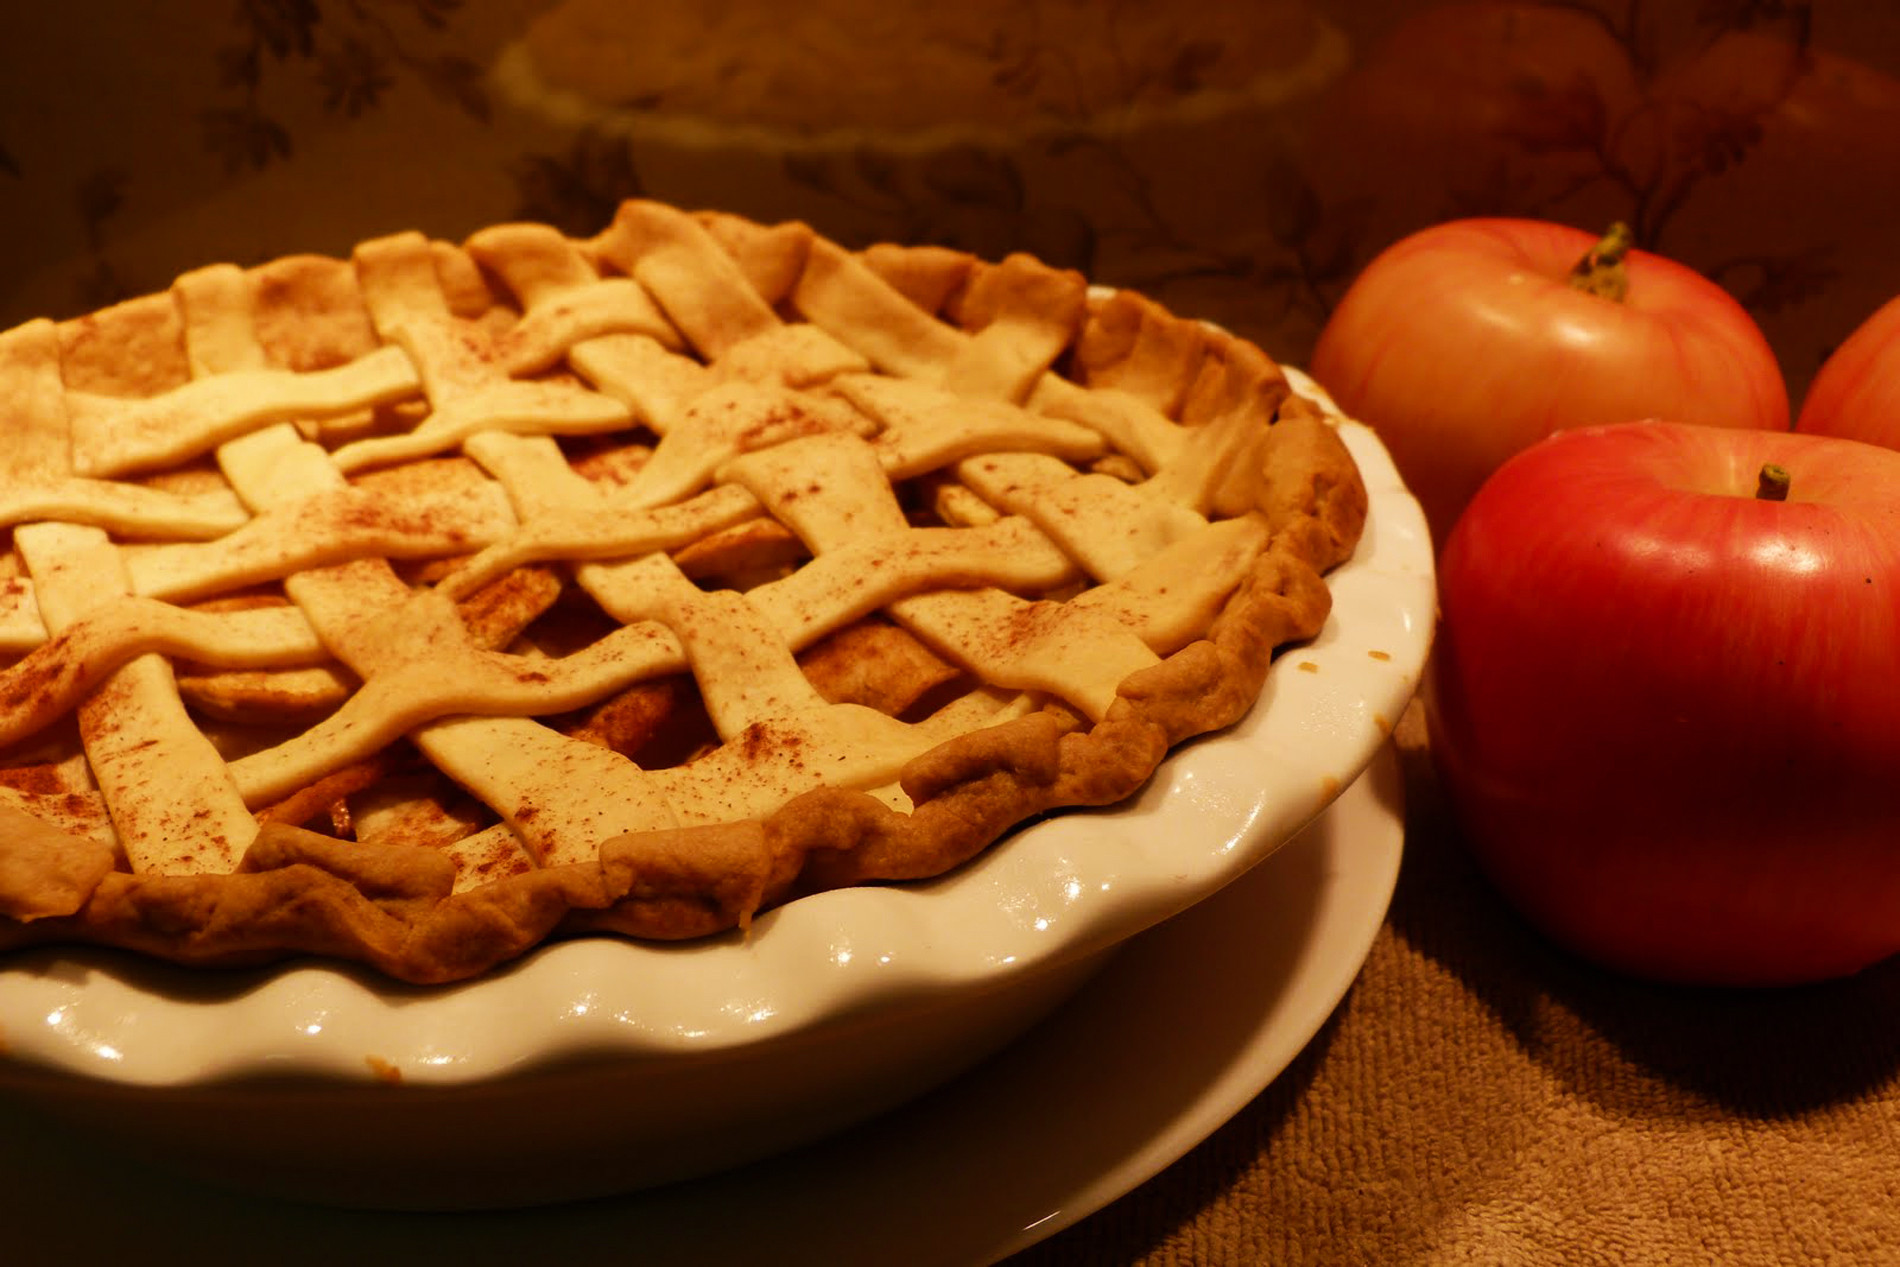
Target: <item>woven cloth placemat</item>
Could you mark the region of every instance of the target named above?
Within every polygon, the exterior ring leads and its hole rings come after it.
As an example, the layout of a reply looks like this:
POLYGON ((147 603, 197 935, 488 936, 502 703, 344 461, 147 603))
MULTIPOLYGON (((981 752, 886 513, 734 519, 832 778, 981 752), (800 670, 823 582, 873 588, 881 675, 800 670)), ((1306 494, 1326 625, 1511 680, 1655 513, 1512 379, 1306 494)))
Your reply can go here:
POLYGON ((1449 825, 1415 706, 1398 730, 1407 786, 1406 853, 1392 910, 1351 993, 1293 1065, 1223 1128, 1161 1175, 1097 1214, 1012 1260, 1012 1267, 1322 1263, 1433 1264, 1780 1264, 1900 1262, 1900 960, 1828 985, 1766 992, 1665 988, 1608 974, 1553 949, 1517 918, 1478 873, 1449 825))
MULTIPOLYGON (((1413 715, 1399 728, 1410 822, 1396 899, 1357 982, 1309 1046, 1254 1101, 1174 1165, 1120 1200, 1014 1259, 1009 1267, 1224 1267, 1229 1264, 1480 1264, 1497 1267, 1591 1264, 1900 1264, 1900 960, 1834 985, 1767 993, 1665 989, 1614 977, 1555 952, 1511 914, 1476 872, 1447 827, 1413 715)), ((255 1201, 168 1175, 163 1158, 96 1153, 96 1140, 0 1103, 1 1265, 87 1267, 94 1263, 233 1263, 232 1246, 255 1246, 263 1261, 312 1262, 340 1241, 361 1242, 364 1261, 459 1262, 639 1263, 638 1236, 615 1202, 481 1215, 380 1215, 255 1201)), ((760 1260, 812 1261, 761 1231, 760 1260)))

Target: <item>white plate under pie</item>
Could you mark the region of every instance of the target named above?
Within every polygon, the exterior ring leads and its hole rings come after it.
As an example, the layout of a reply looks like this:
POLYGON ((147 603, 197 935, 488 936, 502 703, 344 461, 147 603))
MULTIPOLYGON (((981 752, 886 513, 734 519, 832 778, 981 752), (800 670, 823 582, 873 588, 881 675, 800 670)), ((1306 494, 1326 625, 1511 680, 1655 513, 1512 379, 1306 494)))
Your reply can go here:
POLYGON ((764 915, 749 934, 667 947, 596 938, 549 945, 496 973, 451 987, 420 990, 323 964, 231 973, 190 972, 97 951, 34 950, 0 960, 0 1086, 31 1094, 41 1106, 179 1167, 324 1202, 424 1207, 517 1205, 616 1192, 761 1158, 892 1108, 1005 1045, 1084 982, 1115 946, 1229 885, 1295 835, 1365 771, 1410 697, 1424 665, 1433 614, 1432 554, 1422 515, 1368 428, 1340 423, 1371 495, 1371 514, 1355 557, 1328 577, 1335 605, 1321 635, 1280 655, 1251 714, 1229 730, 1183 745, 1133 800, 1106 810, 1056 814, 1011 835, 970 865, 928 884, 823 892, 764 915))
POLYGON ((809 1148, 692 1182, 580 1205, 442 1216, 331 1209, 251 1197, 165 1174, 152 1161, 102 1153, 91 1138, 54 1130, 45 1119, 0 1105, 0 1184, 59 1230, 59 1263, 125 1262, 155 1242, 194 1262, 236 1262, 266 1243, 277 1267, 317 1267, 359 1255, 365 1244, 410 1267, 601 1261, 603 1247, 639 1246, 637 1261, 655 1267, 755 1262, 766 1237, 775 1263, 836 1266, 981 1264, 1014 1253, 1083 1219, 1165 1169, 1242 1109, 1308 1045, 1354 980, 1380 926, 1398 873, 1403 837, 1401 777, 1390 749, 1322 817, 1271 858, 1210 899, 1128 943, 1095 979, 1024 1039, 963 1077, 892 1113, 809 1148), (1206 978, 1210 962, 1226 965, 1214 994, 1182 984, 1206 978), (89 1218, 100 1191, 113 1191, 114 1219, 89 1218))

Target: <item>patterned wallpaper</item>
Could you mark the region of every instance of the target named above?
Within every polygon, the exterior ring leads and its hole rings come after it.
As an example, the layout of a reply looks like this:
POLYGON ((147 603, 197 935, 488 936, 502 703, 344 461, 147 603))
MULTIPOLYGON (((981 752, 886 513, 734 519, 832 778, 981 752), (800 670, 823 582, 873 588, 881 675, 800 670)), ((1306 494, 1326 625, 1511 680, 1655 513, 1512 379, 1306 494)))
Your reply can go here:
POLYGON ((94 6, 10 6, 0 21, 0 325, 42 314, 63 316, 165 285, 177 271, 219 258, 247 262, 298 249, 340 253, 358 238, 414 226, 451 239, 499 218, 536 217, 589 233, 629 194, 810 222, 843 241, 939 241, 992 255, 1023 248, 1228 324, 1298 362, 1348 280, 1378 249, 1413 228, 1462 213, 1534 214, 1594 229, 1625 218, 1645 245, 1690 262, 1739 296, 1769 331, 1796 394, 1831 347, 1900 285, 1900 6, 1863 0, 1252 0, 1187 7, 1090 0, 986 0, 957 7, 898 0, 812 0, 820 19, 789 25, 774 0, 123 0, 94 6))

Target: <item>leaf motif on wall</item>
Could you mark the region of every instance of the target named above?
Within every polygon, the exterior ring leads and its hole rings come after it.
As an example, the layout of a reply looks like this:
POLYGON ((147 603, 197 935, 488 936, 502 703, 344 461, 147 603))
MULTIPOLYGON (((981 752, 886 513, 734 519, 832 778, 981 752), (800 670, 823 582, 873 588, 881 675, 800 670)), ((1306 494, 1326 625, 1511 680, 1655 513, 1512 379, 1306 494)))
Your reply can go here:
POLYGON ((78 184, 75 193, 79 216, 96 248, 103 224, 122 208, 128 175, 122 168, 108 167, 92 171, 78 184))
POLYGON ((827 194, 836 193, 836 186, 829 165, 824 158, 809 153, 789 152, 782 157, 781 167, 785 175, 793 184, 827 194))
POLYGON ((1729 29, 1751 29, 1766 25, 1806 24, 1811 16, 1812 0, 1702 0, 1696 14, 1702 26, 1729 29))
POLYGON ((351 36, 326 51, 320 60, 318 79, 324 91, 324 106, 329 113, 355 118, 378 104, 382 96, 394 83, 383 58, 364 41, 351 36))
POLYGON ((1786 254, 1731 260, 1709 270, 1709 276, 1730 291, 1743 306, 1756 313, 1776 313, 1799 305, 1823 293, 1841 276, 1842 270, 1834 261, 1830 247, 1821 246, 1786 254))
POLYGON ((483 69, 468 57, 453 53, 430 54, 409 46, 414 32, 390 21, 390 10, 405 7, 427 31, 444 32, 463 8, 463 0, 384 0, 376 5, 350 0, 325 6, 321 0, 237 0, 236 41, 213 51, 218 85, 242 100, 199 112, 205 148, 222 159, 228 172, 260 168, 290 155, 293 143, 287 130, 259 106, 268 61, 285 62, 294 58, 314 62, 309 76, 325 113, 352 120, 381 107, 403 69, 413 74, 430 93, 483 124, 491 122, 492 112, 483 69))
POLYGON ((132 297, 142 291, 141 287, 127 281, 109 261, 100 259, 93 262, 89 270, 78 278, 76 284, 77 310, 82 312, 98 310, 132 297))
POLYGON ((1325 211, 1317 195, 1308 182, 1288 172, 1287 177, 1275 181, 1273 187, 1275 196, 1264 209, 1268 230, 1275 241, 1287 245, 1299 244, 1309 238, 1322 221, 1325 211))
POLYGON ((450 18, 462 8, 462 0, 409 0, 410 5, 415 11, 417 16, 425 25, 438 30, 446 28, 450 18))
POLYGON ((263 168, 275 159, 288 157, 292 151, 291 137, 282 126, 252 107, 210 109, 200 112, 199 118, 205 148, 221 158, 228 172, 263 168))
POLYGON ((452 55, 418 62, 415 67, 426 86, 438 96, 454 104, 472 117, 486 124, 492 117, 481 68, 467 58, 452 55))
POLYGON ((254 41, 248 44, 224 46, 216 50, 214 57, 219 85, 227 89, 244 90, 253 88, 258 84, 261 74, 261 54, 259 44, 254 41))
POLYGON ((1702 109, 1687 116, 1679 128, 1675 138, 1678 154, 1682 161, 1701 175, 1713 175, 1722 173, 1744 159, 1750 151, 1760 144, 1763 136, 1762 122, 1759 114, 1717 109, 1702 109))
POLYGON ((1055 266, 1075 269, 1087 276, 1095 274, 1098 242, 1096 226, 1092 220, 1073 206, 1058 206, 1034 210, 1026 216, 1021 245, 1028 252, 1055 266))
POLYGON ((1602 147, 1609 127, 1608 110, 1596 85, 1581 75, 1553 91, 1547 83, 1518 84, 1517 99, 1519 107, 1500 131, 1505 139, 1512 141, 1528 153, 1538 155, 1566 152, 1589 152, 1602 147))
POLYGON ((990 75, 990 83, 1005 93, 1018 98, 1027 98, 1034 93, 1042 77, 1042 65, 1034 49, 995 66, 990 75))
POLYGON ((621 137, 584 131, 561 155, 530 154, 518 161, 513 172, 519 198, 517 215, 525 219, 544 221, 578 237, 593 233, 610 221, 624 199, 647 196, 631 147, 621 137))
POLYGON ((1208 70, 1218 64, 1225 51, 1224 44, 1214 40, 1195 40, 1188 43, 1180 49, 1168 73, 1168 87, 1178 94, 1185 95, 1200 90, 1208 70))
POLYGON ((240 0, 239 14, 263 48, 281 61, 292 56, 309 57, 314 53, 315 30, 322 17, 317 0, 240 0))
POLYGON ((854 149, 852 156, 853 166, 858 176, 867 187, 887 196, 900 198, 901 192, 898 182, 899 165, 890 154, 873 146, 861 144, 854 149))
POLYGON ((1008 157, 971 145, 959 145, 931 156, 924 165, 920 178, 930 192, 948 202, 1020 212, 1024 204, 1024 182, 1014 163, 1008 157))

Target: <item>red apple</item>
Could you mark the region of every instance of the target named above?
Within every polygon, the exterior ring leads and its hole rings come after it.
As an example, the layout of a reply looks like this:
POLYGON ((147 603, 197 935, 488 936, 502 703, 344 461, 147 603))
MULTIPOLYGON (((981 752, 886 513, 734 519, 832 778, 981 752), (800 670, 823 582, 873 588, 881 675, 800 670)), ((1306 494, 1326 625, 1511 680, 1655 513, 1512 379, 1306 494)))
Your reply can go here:
POLYGON ((1862 440, 1900 450, 1900 297, 1887 302, 1862 324, 1827 358, 1805 396, 1796 426, 1799 431, 1862 440))
POLYGON ((1632 248, 1621 260, 1628 291, 1619 299, 1572 286, 1572 270, 1598 247, 1597 237, 1572 227, 1534 220, 1489 218, 1446 222, 1404 238, 1367 264, 1332 314, 1311 356, 1310 369, 1346 412, 1376 429, 1426 513, 1439 546, 1480 484, 1508 457, 1558 430, 1659 416, 1701 424, 1786 430, 1789 400, 1773 352, 1749 315, 1717 285, 1669 258, 1632 248))
POLYGON ((1430 743, 1455 813, 1480 864, 1535 925, 1584 956, 1636 975, 1682 982, 1760 984, 1812 981, 1851 973, 1900 950, 1900 452, 1837 438, 1646 421, 1570 431, 1540 442, 1503 465, 1461 516, 1440 559, 1441 629, 1429 670, 1430 743), (1788 474, 1786 500, 1758 495, 1758 478, 1772 465, 1788 474))

